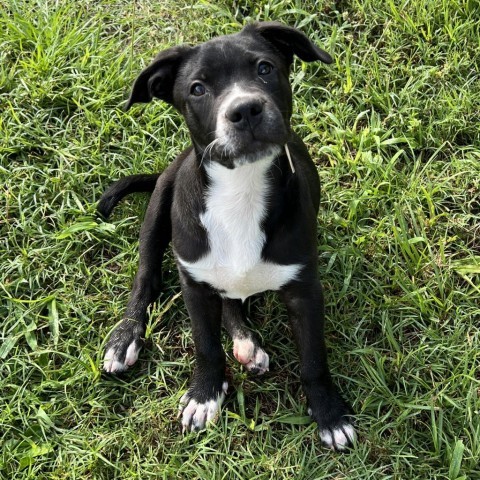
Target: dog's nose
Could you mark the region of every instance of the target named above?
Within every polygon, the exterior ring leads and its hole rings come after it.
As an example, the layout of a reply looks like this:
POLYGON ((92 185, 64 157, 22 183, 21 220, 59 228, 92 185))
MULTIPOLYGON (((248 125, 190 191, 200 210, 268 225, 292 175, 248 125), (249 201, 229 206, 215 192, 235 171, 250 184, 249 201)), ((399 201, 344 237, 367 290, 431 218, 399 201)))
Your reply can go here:
POLYGON ((263 103, 260 99, 253 99, 243 100, 239 99, 231 104, 227 110, 225 115, 230 122, 234 124, 236 128, 244 129, 248 127, 253 128, 257 126, 262 121, 263 103))

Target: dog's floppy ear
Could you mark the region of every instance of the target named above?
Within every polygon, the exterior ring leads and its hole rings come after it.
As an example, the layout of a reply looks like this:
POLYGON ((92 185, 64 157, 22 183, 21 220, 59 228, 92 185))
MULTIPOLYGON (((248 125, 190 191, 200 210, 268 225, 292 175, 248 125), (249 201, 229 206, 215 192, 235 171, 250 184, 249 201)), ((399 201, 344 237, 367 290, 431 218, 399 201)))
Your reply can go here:
POLYGON ((128 110, 135 102, 148 103, 155 97, 163 100, 169 103, 173 103, 173 88, 178 70, 187 53, 193 47, 187 46, 176 46, 161 52, 157 55, 152 63, 141 72, 135 81, 129 98, 123 110, 128 110))
POLYGON ((294 28, 286 26, 278 22, 257 22, 252 25, 255 30, 269 42, 273 44, 282 54, 286 56, 287 60, 291 63, 293 59, 293 55, 297 55, 302 61, 310 62, 319 60, 325 63, 330 64, 333 60, 331 56, 325 51, 316 46, 309 38, 300 31, 294 28))

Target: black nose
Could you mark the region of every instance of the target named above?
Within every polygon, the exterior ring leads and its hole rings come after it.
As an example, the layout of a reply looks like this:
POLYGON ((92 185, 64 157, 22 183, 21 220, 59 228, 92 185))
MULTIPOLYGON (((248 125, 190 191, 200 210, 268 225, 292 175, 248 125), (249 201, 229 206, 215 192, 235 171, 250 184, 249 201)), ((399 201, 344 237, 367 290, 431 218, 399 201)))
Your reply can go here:
POLYGON ((226 114, 227 119, 234 124, 236 128, 244 129, 248 127, 253 128, 257 126, 262 121, 263 103, 260 99, 251 99, 245 100, 240 99, 233 102, 227 109, 226 114))

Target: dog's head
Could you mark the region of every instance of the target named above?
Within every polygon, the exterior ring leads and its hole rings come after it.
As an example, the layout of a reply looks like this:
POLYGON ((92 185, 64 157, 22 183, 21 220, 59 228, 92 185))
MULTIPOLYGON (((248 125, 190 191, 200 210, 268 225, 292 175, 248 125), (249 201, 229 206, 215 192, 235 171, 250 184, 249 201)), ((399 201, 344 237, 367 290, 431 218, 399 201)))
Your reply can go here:
POLYGON ((326 63, 332 63, 330 55, 316 46, 300 31, 275 22, 261 22, 249 25, 237 34, 218 37, 197 46, 177 46, 161 52, 149 66, 141 72, 134 84, 126 109, 136 102, 148 102, 155 98, 159 98, 175 106, 183 115, 187 123, 196 151, 205 158, 217 161, 230 168, 265 156, 278 154, 289 138, 292 97, 288 74, 294 55, 307 62, 319 60, 326 63))

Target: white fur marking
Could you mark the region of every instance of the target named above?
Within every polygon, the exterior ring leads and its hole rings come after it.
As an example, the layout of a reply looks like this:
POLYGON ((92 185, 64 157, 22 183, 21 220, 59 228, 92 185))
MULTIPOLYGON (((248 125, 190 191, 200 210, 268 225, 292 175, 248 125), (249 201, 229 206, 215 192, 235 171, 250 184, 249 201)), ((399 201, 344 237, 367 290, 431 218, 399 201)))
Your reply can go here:
POLYGON ((179 261, 196 281, 208 283, 218 290, 223 291, 227 298, 238 298, 244 300, 251 295, 268 290, 277 290, 296 277, 302 266, 298 264, 280 265, 263 261, 261 256, 266 237, 261 225, 266 212, 269 190, 267 174, 275 155, 271 156, 229 169, 213 161, 205 168, 212 183, 206 193, 206 210, 199 218, 207 232, 210 250, 206 255, 195 262, 187 262, 178 257, 179 261))
POLYGON ((353 426, 349 424, 345 424, 340 427, 332 430, 320 430, 320 437, 323 443, 328 447, 332 449, 340 450, 344 450, 348 447, 349 443, 354 443, 356 436, 353 426))
POLYGON ((222 386, 222 392, 218 395, 216 399, 211 399, 203 403, 199 403, 195 400, 190 398, 188 392, 180 399, 179 412, 182 416, 182 432, 200 430, 204 429, 208 423, 216 420, 225 397, 228 387, 228 383, 224 382, 222 386))
POLYGON ((104 359, 104 363, 103 368, 105 372, 112 373, 119 373, 125 371, 137 361, 140 350, 136 346, 135 342, 132 342, 127 349, 125 360, 124 362, 121 362, 116 354, 115 348, 110 348, 105 354, 104 359))

